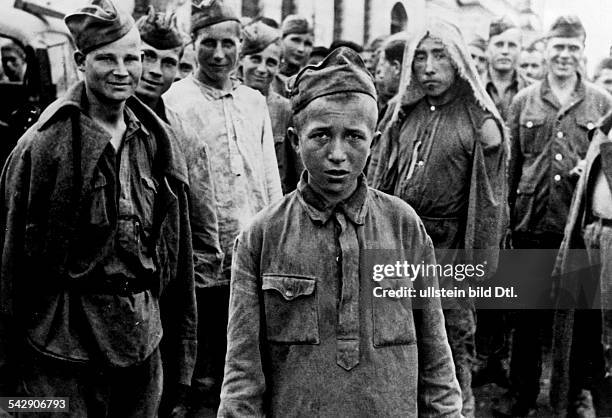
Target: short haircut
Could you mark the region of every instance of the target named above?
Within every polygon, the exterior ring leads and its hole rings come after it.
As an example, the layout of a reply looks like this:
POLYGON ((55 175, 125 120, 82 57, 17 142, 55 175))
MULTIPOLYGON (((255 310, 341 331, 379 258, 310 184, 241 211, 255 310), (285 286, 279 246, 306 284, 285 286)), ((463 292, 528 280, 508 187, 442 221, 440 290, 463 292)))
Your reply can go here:
POLYGON ((406 36, 396 37, 392 36, 385 42, 384 47, 384 56, 387 61, 393 63, 391 62, 398 61, 402 66, 403 62, 404 51, 408 40, 406 36))

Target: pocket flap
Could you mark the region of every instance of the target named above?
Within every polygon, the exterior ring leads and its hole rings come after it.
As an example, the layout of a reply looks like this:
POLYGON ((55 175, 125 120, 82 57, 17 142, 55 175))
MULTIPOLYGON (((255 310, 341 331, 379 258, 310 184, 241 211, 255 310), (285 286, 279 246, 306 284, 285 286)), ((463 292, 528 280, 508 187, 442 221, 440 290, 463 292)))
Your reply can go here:
POLYGON ((536 186, 535 182, 522 180, 519 183, 517 193, 520 194, 532 194, 535 192, 536 186))
POLYGON ((521 115, 520 120, 520 124, 528 128, 532 128, 534 127, 543 125, 545 121, 545 118, 541 116, 530 115, 526 114, 528 115, 521 115))
POLYGON ((576 121, 577 125, 581 126, 589 131, 595 128, 596 124, 592 117, 584 116, 581 115, 576 117, 576 121))
POLYGON ((313 294, 316 282, 314 279, 286 276, 263 276, 262 285, 262 290, 275 290, 281 294, 285 300, 292 300, 301 296, 307 296, 313 294))

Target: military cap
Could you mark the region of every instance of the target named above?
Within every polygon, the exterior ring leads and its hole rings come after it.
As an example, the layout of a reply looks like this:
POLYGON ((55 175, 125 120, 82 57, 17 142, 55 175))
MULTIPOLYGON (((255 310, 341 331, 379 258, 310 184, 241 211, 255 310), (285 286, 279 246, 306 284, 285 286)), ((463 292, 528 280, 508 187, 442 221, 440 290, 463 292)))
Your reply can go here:
POLYGON ((489 39, 502 33, 510 29, 517 28, 519 27, 506 16, 502 16, 501 18, 491 21, 489 28, 489 39))
POLYGON ((359 55, 353 49, 346 47, 339 47, 330 53, 322 62, 315 66, 311 65, 305 67, 290 81, 291 91, 290 96, 293 113, 296 114, 317 98, 340 93, 359 93, 367 95, 377 101, 377 95, 373 79, 359 55))
POLYGON ((234 21, 240 23, 239 17, 233 9, 222 0, 203 0, 198 3, 192 3, 191 29, 193 33, 197 32, 200 29, 219 23, 227 21, 234 21))
POLYGON ((483 51, 486 51, 487 47, 487 41, 482 37, 476 34, 469 44, 469 46, 472 46, 477 48, 483 51))
POLYGON ((79 9, 75 12, 67 15, 64 20, 72 36, 78 50, 86 54, 95 49, 111 43, 125 36, 133 27, 135 23, 130 14, 116 7, 113 0, 92 0, 90 4, 79 9))
POLYGON ((153 47, 160 50, 165 50, 182 47, 184 43, 182 34, 178 27, 176 17, 174 14, 161 13, 161 12, 156 13, 153 6, 149 6, 148 13, 140 18, 136 23, 142 40, 153 47))
POLYGON ((562 15, 555 20, 547 34, 547 38, 556 37, 562 37, 566 38, 571 37, 577 37, 586 38, 586 33, 584 27, 582 23, 578 17, 573 15, 562 15))
POLYGON ((288 15, 283 21, 281 26, 282 36, 285 37, 291 34, 312 34, 312 29, 308 20, 302 16, 296 15, 288 15))
POLYGON ((263 51, 266 47, 280 39, 280 33, 278 29, 275 29, 260 21, 255 21, 245 26, 244 27, 242 32, 243 40, 241 52, 241 56, 249 55, 263 51))

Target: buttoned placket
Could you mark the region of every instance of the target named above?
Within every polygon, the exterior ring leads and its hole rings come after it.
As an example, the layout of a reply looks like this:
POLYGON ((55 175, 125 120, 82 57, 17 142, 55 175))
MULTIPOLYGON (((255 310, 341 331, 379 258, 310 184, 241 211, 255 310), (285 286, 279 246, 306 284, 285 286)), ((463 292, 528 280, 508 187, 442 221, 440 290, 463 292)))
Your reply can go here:
POLYGON ((230 170, 235 176, 239 176, 243 175, 243 167, 239 152, 238 141, 234 122, 232 116, 232 110, 229 108, 231 100, 233 100, 233 96, 229 94, 221 98, 223 106, 223 109, 226 126, 226 133, 228 140, 228 149, 230 170))
POLYGON ((340 300, 338 306, 338 321, 336 337, 337 343, 336 361, 339 366, 346 370, 350 370, 359 364, 359 289, 359 248, 356 227, 350 223, 342 212, 336 210, 333 215, 340 229, 338 240, 340 247, 340 255, 337 262, 341 284, 340 300))

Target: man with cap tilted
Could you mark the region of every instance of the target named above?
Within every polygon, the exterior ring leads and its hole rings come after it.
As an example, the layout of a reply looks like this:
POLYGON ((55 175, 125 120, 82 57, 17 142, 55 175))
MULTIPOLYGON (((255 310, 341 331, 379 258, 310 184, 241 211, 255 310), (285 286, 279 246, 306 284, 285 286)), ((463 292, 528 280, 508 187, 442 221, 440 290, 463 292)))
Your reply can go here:
MULTIPOLYGON (((198 143, 196 135, 172 109, 166 106, 161 96, 169 89, 177 74, 183 48, 183 37, 177 26, 175 14, 157 13, 151 5, 147 14, 136 23, 142 40, 141 49, 143 55, 142 76, 135 94, 156 113, 158 117, 171 126, 180 147, 188 158, 187 163, 190 184, 189 195, 190 215, 194 257, 194 271, 196 287, 204 287, 219 274, 222 261, 222 254, 219 242, 216 203, 211 175, 208 146, 204 143, 198 143)), ((183 407, 187 405, 187 396, 196 360, 195 350, 184 362, 185 367, 180 370, 171 369, 172 362, 165 359, 174 353, 166 353, 164 340, 162 340, 162 357, 164 361, 164 382, 167 387, 164 391, 161 414, 166 414, 166 407, 173 406, 167 404, 168 395, 178 387, 172 382, 179 381, 181 392, 170 399, 181 398, 183 407)))
MULTIPOLYGON (((512 139, 512 149, 509 167, 509 199, 513 247, 521 249, 559 249, 575 185, 582 171, 589 142, 588 133, 612 106, 610 95, 585 80, 579 69, 584 52, 585 29, 576 16, 560 16, 553 24, 546 36, 545 58, 547 69, 545 78, 518 93, 514 99, 510 108, 508 123, 512 139)), ((513 337, 510 381, 512 389, 499 410, 518 415, 527 414, 535 405, 540 389, 542 342, 542 330, 551 328, 551 317, 549 311, 519 311, 513 337)), ((548 294, 553 282, 550 278, 555 258, 543 260, 536 266, 532 281, 539 279, 544 293, 548 294)))
POLYGON ((0 295, 3 318, 10 318, 14 333, 8 336, 10 360, 16 367, 16 393, 25 396, 68 396, 71 416, 103 415, 156 416, 162 389, 162 365, 158 346, 163 335, 172 370, 182 370, 196 348, 196 320, 192 249, 188 210, 188 179, 184 159, 173 135, 152 111, 133 97, 142 72, 139 33, 130 15, 120 10, 109 0, 97 0, 64 18, 76 44, 75 60, 84 78, 44 111, 38 122, 23 135, 5 166, 0 185, 4 202, 0 215, 3 230, 0 295), (164 311, 159 305, 172 306, 164 311))
POLYGON ((277 160, 283 192, 285 194, 295 190, 303 167, 301 160, 291 145, 287 133, 287 128, 291 126, 292 115, 290 101, 277 93, 269 87, 278 73, 281 62, 281 42, 279 30, 271 27, 260 21, 256 21, 247 25, 243 29, 243 42, 241 50, 241 70, 244 83, 248 86, 261 92, 266 98, 271 120, 277 160))
POLYGON ((488 69, 484 82, 486 90, 494 102, 503 119, 507 120, 510 103, 518 91, 529 85, 530 82, 517 71, 517 65, 522 43, 522 36, 520 28, 509 18, 505 16, 491 22, 489 28, 489 37, 486 54, 488 63, 488 69))
MULTIPOLYGON (((164 97, 165 101, 198 136, 198 142, 208 146, 215 190, 220 243, 224 256, 222 271, 215 277, 198 286, 197 293, 199 318, 207 318, 199 322, 199 334, 198 357, 192 387, 200 395, 196 397, 207 407, 216 408, 223 374, 230 275, 233 243, 240 230, 246 226, 257 212, 283 196, 275 153, 271 122, 264 97, 258 92, 242 84, 232 76, 237 66, 241 44, 241 28, 237 14, 222 0, 209 0, 193 6, 191 28, 198 59, 198 69, 195 73, 173 84, 164 97)), ((199 165, 202 160, 186 155, 188 162, 199 165)))
POLYGON ((306 65, 313 47, 313 30, 309 21, 304 17, 297 15, 288 15, 281 24, 282 44, 282 56, 283 58, 279 74, 275 78, 272 84, 272 90, 283 96, 288 98, 289 90, 287 84, 287 79, 296 74, 306 65))
MULTIPOLYGON (((495 106, 483 88, 459 29, 455 26, 442 20, 434 19, 425 24, 421 32, 415 34, 407 44, 398 96, 394 98, 379 126, 383 133, 377 151, 377 160, 373 159, 367 173, 374 187, 394 194, 410 204, 422 219, 436 249, 464 249, 468 251, 447 251, 448 259, 440 262, 449 263, 479 264, 483 261, 469 258, 472 249, 481 249, 488 259, 487 273, 491 275, 496 271, 499 246, 506 224, 506 171, 507 147, 502 130, 503 123, 495 106)), ((445 322, 463 400, 462 414, 467 417, 474 416, 474 398, 471 388, 471 369, 475 355, 474 338, 475 328, 474 303, 472 299, 445 298, 443 302, 445 322)), ((451 279, 441 283, 441 287, 450 288, 469 286, 469 280, 457 281, 451 279)))
MULTIPOLYGON (((370 416, 460 416, 460 396, 444 328, 439 298, 427 299, 421 308, 413 311, 409 299, 374 298, 372 276, 359 271, 364 249, 410 249, 409 262, 434 262, 433 246, 414 210, 400 200, 369 188, 362 173, 375 132, 377 114, 375 86, 357 52, 343 47, 335 50, 318 66, 304 68, 296 77, 291 97, 295 126, 289 131, 306 167, 297 190, 262 211, 236 240, 232 274, 227 353, 219 416, 340 416, 347 417, 370 416)), ((394 278, 380 282, 387 286, 409 285, 410 280, 394 278)), ((434 276, 428 284, 438 286, 434 276)))

